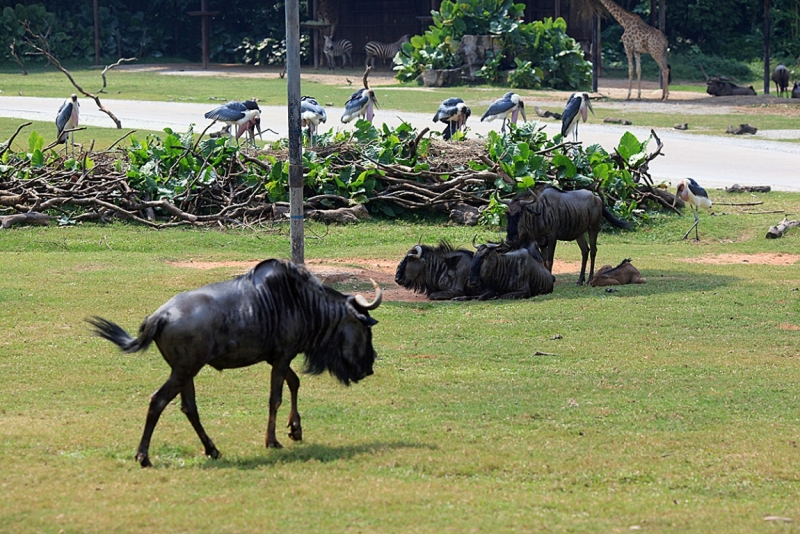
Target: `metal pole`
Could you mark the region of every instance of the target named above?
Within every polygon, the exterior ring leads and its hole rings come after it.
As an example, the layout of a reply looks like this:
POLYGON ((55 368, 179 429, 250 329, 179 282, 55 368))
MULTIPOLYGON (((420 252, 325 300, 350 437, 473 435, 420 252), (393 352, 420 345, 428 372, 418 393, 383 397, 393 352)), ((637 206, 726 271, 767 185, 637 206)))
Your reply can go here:
POLYGON ((764 0, 764 94, 766 95, 770 94, 770 0, 764 0))
POLYGON ((286 52, 288 111, 289 151, 290 223, 291 255, 292 262, 296 264, 304 264, 303 184, 302 149, 302 137, 300 113, 300 67, 299 14, 299 0, 287 0, 285 5, 286 19, 286 52))

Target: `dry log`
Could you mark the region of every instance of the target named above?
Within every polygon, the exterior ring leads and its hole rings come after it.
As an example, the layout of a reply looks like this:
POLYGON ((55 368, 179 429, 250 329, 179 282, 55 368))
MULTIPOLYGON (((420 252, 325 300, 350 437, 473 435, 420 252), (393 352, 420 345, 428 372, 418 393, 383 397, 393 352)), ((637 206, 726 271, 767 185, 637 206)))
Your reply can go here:
POLYGON ((344 224, 347 223, 357 222, 361 219, 369 219, 370 217, 368 210, 362 203, 352 207, 346 207, 328 210, 314 210, 307 212, 306 216, 310 219, 317 220, 327 223, 335 222, 344 224))
POLYGON ((678 123, 673 126, 674 129, 683 131, 688 130, 688 123, 678 123))
POLYGON ((617 124, 628 125, 632 125, 632 122, 630 120, 618 118, 610 117, 606 117, 603 121, 604 123, 617 124))
POLYGON ((771 191, 771 187, 767 185, 759 186, 742 186, 738 184, 734 184, 730 187, 726 187, 725 191, 729 193, 740 193, 749 192, 768 193, 771 191))
POLYGON ((27 213, 17 214, 6 216, 0 216, 0 228, 6 229, 16 224, 44 225, 45 226, 49 225, 50 218, 48 215, 36 212, 29 212, 27 213))
POLYGON ((463 203, 457 203, 450 208, 450 219, 453 223, 469 226, 476 226, 479 220, 480 210, 470 205, 463 203))
POLYGON ((796 220, 789 220, 784 218, 782 222, 775 226, 770 227, 765 237, 768 239, 774 239, 782 237, 788 229, 793 227, 800 226, 800 221, 796 220))
POLYGON ((727 128, 726 133, 735 135, 750 134, 757 134, 757 128, 753 127, 748 124, 741 124, 737 127, 732 125, 727 128))
POLYGON ((543 110, 537 106, 534 106, 534 110, 537 116, 545 118, 552 118, 558 120, 562 120, 562 114, 560 113, 552 112, 548 110, 543 110))

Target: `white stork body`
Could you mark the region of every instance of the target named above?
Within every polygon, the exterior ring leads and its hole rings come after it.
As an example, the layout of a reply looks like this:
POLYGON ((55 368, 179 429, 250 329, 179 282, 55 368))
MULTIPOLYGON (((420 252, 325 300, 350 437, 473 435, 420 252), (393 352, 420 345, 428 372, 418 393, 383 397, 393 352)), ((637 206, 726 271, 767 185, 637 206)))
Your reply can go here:
POLYGON ((314 134, 317 128, 320 123, 325 123, 327 119, 327 115, 325 110, 313 97, 307 96, 301 96, 301 121, 303 127, 308 127, 309 145, 314 145, 314 134))
POLYGON ((491 121, 495 119, 503 119, 503 124, 501 128, 501 132, 505 132, 505 126, 509 115, 511 115, 510 120, 516 125, 518 114, 522 114, 523 119, 527 121, 523 102, 520 96, 512 92, 508 92, 502 97, 494 102, 490 106, 481 118, 481 122, 485 121, 491 121))
POLYGON ((471 110, 466 105, 462 99, 455 97, 451 97, 442 102, 433 118, 433 122, 441 121, 448 124, 442 134, 445 140, 450 140, 455 133, 464 127, 469 116, 471 116, 471 110))
MULTIPOLYGON (((65 131, 77 127, 79 123, 79 105, 76 94, 72 94, 69 100, 66 100, 59 108, 56 119, 57 133, 57 144, 66 143, 70 134, 65 131)), ((74 132, 71 132, 71 145, 74 153, 74 132)))
POLYGON ((208 112, 204 115, 206 119, 210 119, 222 122, 230 126, 236 126, 236 136, 237 140, 244 132, 248 132, 248 136, 255 146, 255 129, 261 136, 260 119, 260 109, 257 103, 251 99, 243 102, 235 101, 231 101, 208 112))
POLYGON ((359 117, 364 118, 371 123, 374 116, 373 107, 378 108, 378 103, 373 89, 365 88, 353 93, 345 105, 345 111, 341 119, 341 123, 348 123, 359 117))
POLYGON ((578 139, 578 124, 582 118, 585 123, 588 117, 588 111, 594 112, 589 97, 588 93, 574 93, 568 100, 562 115, 562 125, 561 134, 564 139, 571 133, 573 134, 573 141, 577 143, 578 139))
POLYGON ((682 239, 686 240, 692 229, 695 229, 696 236, 694 240, 699 241, 699 237, 697 228, 699 223, 699 219, 698 214, 699 208, 711 208, 712 204, 705 189, 700 186, 692 177, 679 181, 673 205, 673 208, 679 197, 692 208, 695 221, 692 227, 686 233, 682 239))

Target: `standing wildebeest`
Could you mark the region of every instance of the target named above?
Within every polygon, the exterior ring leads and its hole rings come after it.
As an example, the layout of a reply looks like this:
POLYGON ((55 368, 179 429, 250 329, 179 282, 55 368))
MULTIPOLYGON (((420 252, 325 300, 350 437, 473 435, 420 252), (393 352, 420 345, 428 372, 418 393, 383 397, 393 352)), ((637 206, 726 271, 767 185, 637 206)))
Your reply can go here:
POLYGON ((482 288, 486 291, 478 297, 481 301, 494 298, 508 299, 529 298, 536 295, 553 293, 554 277, 542 263, 542 257, 535 243, 531 241, 528 246, 512 250, 504 244, 488 243, 477 247, 471 267, 467 287, 477 294, 482 288))
POLYGON ((301 352, 305 353, 306 372, 317 374, 327 370, 346 385, 372 374, 375 357, 371 328, 377 322, 367 313, 379 306, 382 293, 376 283, 376 298, 370 303, 362 295, 348 296, 322 285, 306 268, 280 259, 269 259, 260 263, 249 272, 232 280, 212 284, 176 295, 143 321, 136 340, 116 324, 98 317, 88 318, 96 334, 116 344, 124 351, 130 353, 145 349, 154 341, 172 370, 168 380, 152 395, 143 434, 135 457, 144 468, 151 465, 148 453, 152 433, 164 408, 180 393, 182 408, 204 446, 207 457, 218 458, 220 453, 201 425, 195 400, 194 377, 207 364, 218 370, 248 366, 264 361, 272 365, 266 447, 281 448, 276 436, 276 415, 282 399, 282 387, 285 380, 291 393, 290 438, 301 441, 302 432, 297 405, 299 378, 290 367, 290 362, 301 352))
POLYGON ((576 241, 581 250, 582 256, 581 272, 577 285, 584 284, 587 259, 591 253, 589 281, 593 278, 595 259, 597 248, 596 243, 602 216, 616 227, 630 229, 632 224, 618 219, 606 208, 602 199, 588 190, 563 191, 555 187, 547 186, 533 201, 515 200, 508 205, 507 216, 507 240, 510 244, 531 241, 536 241, 542 249, 545 267, 552 272, 554 254, 557 241, 576 241), (587 246, 585 235, 588 231, 589 245, 587 246))
POLYGON ((424 293, 432 300, 444 300, 465 295, 465 289, 473 257, 472 251, 461 249, 456 249, 448 242, 444 240, 436 247, 418 244, 411 249, 397 267, 395 278, 397 284, 419 293, 424 293))
POLYGON ((774 70, 771 76, 771 80, 775 83, 778 96, 782 97, 788 93, 788 90, 790 74, 788 69, 785 65, 779 64, 774 70))

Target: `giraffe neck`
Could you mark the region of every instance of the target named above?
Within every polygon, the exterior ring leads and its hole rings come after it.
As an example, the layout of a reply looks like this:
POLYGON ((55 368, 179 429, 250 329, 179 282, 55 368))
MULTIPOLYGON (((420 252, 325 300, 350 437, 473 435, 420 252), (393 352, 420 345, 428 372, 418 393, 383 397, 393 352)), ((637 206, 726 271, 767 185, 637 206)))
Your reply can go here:
POLYGON ((627 11, 612 0, 599 0, 604 6, 623 28, 626 28, 629 23, 635 23, 642 20, 638 16, 627 11))

